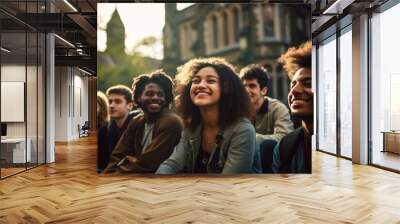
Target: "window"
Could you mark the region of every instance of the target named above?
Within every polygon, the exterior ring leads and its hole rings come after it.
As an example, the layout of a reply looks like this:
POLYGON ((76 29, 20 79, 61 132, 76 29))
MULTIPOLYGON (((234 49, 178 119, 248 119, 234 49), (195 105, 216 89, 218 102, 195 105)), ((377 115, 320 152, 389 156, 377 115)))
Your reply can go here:
POLYGON ((180 32, 181 32, 180 38, 181 36, 180 44, 181 42, 181 58, 184 59, 188 58, 188 53, 190 49, 189 48, 189 29, 186 23, 185 25, 181 26, 180 32))
POLYGON ((350 158, 352 157, 352 34, 351 27, 350 25, 346 31, 345 29, 339 39, 340 43, 340 150, 341 156, 344 156, 350 158))
POLYGON ((277 74, 277 88, 278 92, 276 98, 282 101, 282 100, 284 97, 284 90, 286 82, 285 84, 284 80, 284 76, 283 78, 282 74, 277 74))
MULTIPOLYGON (((45 74, 45 60, 46 56, 45 47, 46 39, 44 33, 40 33, 38 30, 32 29, 16 22, 13 18, 0 12, 0 16, 4 20, 10 21, 10 23, 3 23, 0 32, 0 41, 1 51, 0 64, 1 74, 0 79, 1 83, 0 87, 2 95, 0 109, 3 115, 1 119, 2 128, 5 124, 8 127, 6 133, 2 133, 3 138, 5 137, 9 143, 1 141, 0 150, 0 179, 37 166, 45 162, 45 74), (14 115, 13 111, 7 110, 7 101, 2 98, 13 93, 17 98, 23 102, 18 106, 18 111, 22 113, 22 119, 17 119, 13 116, 7 119, 9 115, 14 115)), ((19 2, 20 14, 42 12, 40 5, 43 5, 43 1, 27 2, 19 2)))
POLYGON ((226 13, 224 11, 222 14, 223 30, 223 42, 224 40, 223 46, 228 46, 229 44, 229 40, 228 23, 228 18, 226 13))
POLYGON ((273 38, 274 36, 274 9, 273 5, 267 4, 263 4, 262 9, 262 17, 263 29, 263 33, 265 38, 273 38))
POLYGON ((239 25, 240 21, 238 9, 236 8, 237 7, 233 8, 233 22, 234 22, 233 26, 234 32, 233 31, 234 37, 234 42, 237 43, 239 42, 240 34, 240 27, 239 25))
POLYGON ((271 97, 276 98, 277 92, 276 94, 277 89, 277 85, 276 83, 277 77, 276 73, 273 73, 272 66, 268 63, 267 63, 262 66, 267 70, 267 71, 269 79, 268 89, 267 94, 267 96, 271 97))
POLYGON ((287 105, 288 104, 287 101, 288 92, 289 92, 290 81, 288 78, 286 73, 284 71, 283 73, 283 68, 281 64, 278 64, 276 68, 277 79, 278 87, 278 94, 276 98, 280 100, 283 103, 287 105))
POLYGON ((336 96, 337 94, 336 87, 336 36, 335 35, 322 43, 321 43, 318 49, 318 69, 317 73, 318 77, 318 117, 317 121, 318 129, 318 149, 328 152, 336 154, 336 135, 337 131, 336 124, 336 96))
POLYGON ((213 38, 212 45, 214 49, 218 48, 218 21, 216 16, 214 16, 216 15, 212 16, 212 28, 213 34, 212 32, 213 38))
POLYGON ((280 24, 281 36, 281 40, 284 41, 288 41, 288 34, 287 30, 289 27, 289 23, 287 22, 291 21, 289 19, 289 13, 288 13, 286 8, 284 8, 282 14, 284 15, 279 19, 281 19, 280 24))
POLYGON ((379 14, 374 14, 371 20, 371 85, 370 114, 372 123, 370 127, 372 146, 372 163, 378 165, 398 170, 400 170, 400 158, 399 154, 391 153, 399 148, 399 143, 400 135, 384 136, 383 132, 400 131, 400 70, 398 56, 398 52, 400 52, 400 45, 397 43, 400 38, 400 34, 396 28, 400 19, 400 3, 379 14), (391 139, 383 139, 388 136, 391 139))
POLYGON ((181 53, 181 58, 183 59, 187 59, 193 56, 192 49, 192 45, 193 41, 191 25, 190 23, 186 23, 181 26, 180 33, 181 41, 180 39, 181 53))

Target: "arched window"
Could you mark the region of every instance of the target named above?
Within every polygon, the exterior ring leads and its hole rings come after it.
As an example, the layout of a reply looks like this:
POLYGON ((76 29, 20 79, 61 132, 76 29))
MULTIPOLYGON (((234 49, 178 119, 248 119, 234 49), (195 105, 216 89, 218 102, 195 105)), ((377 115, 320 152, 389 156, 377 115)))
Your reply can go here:
POLYGON ((283 73, 283 69, 281 65, 278 65, 276 69, 277 85, 277 94, 276 98, 277 98, 283 102, 287 102, 286 101, 288 90, 288 86, 287 80, 285 76, 287 76, 283 73))
POLYGON ((262 7, 262 11, 263 29, 263 33, 264 37, 268 38, 272 38, 275 36, 274 33, 274 10, 273 5, 269 4, 263 4, 262 7))
POLYGON ((189 24, 185 24, 181 26, 181 31, 180 29, 181 34, 180 38, 181 38, 180 42, 181 50, 181 55, 182 59, 186 59, 190 57, 191 53, 191 43, 192 45, 191 32, 190 26, 189 24))
POLYGON ((263 66, 267 71, 268 76, 269 80, 267 96, 275 98, 277 94, 276 93, 277 87, 275 83, 276 83, 276 75, 272 69, 272 67, 269 63, 265 63, 263 66))
POLYGON ((172 38, 170 26, 168 25, 165 26, 164 34, 164 38, 163 38, 165 46, 167 47, 165 48, 169 48, 171 45, 171 38, 172 38))
POLYGON ((288 39, 287 29, 289 25, 288 23, 289 19, 289 14, 286 9, 287 8, 284 8, 283 15, 281 18, 280 25, 281 23, 280 27, 281 31, 281 40, 283 41, 287 41, 288 39))
POLYGON ((214 15, 212 18, 212 28, 213 34, 212 32, 213 37, 213 40, 212 45, 214 49, 218 48, 218 24, 217 17, 214 15))
POLYGON ((240 28, 239 24, 240 22, 239 13, 237 8, 235 8, 237 7, 233 8, 233 29, 234 41, 235 43, 239 42, 240 28))
POLYGON ((228 46, 229 45, 229 41, 228 24, 228 18, 226 13, 224 11, 222 14, 223 30, 223 44, 224 46, 228 46))

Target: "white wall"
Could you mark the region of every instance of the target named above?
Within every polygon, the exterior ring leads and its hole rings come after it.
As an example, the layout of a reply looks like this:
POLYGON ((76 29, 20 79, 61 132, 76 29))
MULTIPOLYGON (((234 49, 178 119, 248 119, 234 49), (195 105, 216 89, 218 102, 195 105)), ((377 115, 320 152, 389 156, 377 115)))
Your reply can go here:
MULTIPOLYGON (((2 65, 1 68, 1 81, 12 81, 25 82, 26 69, 25 65, 2 65)), ((10 137, 25 137, 25 122, 7 122, 7 136, 10 137)), ((28 67, 28 74, 33 68, 34 67, 29 66, 28 67)), ((34 95, 33 93, 29 93, 26 95, 33 97, 34 95)), ((7 110, 7 108, 1 108, 1 110, 7 110)))
MULTIPOLYGON (((26 113, 27 116, 25 121, 21 122, 7 122, 7 137, 12 138, 25 138, 25 134, 29 140, 30 138, 32 155, 32 161, 35 163, 38 157, 40 163, 44 163, 44 153, 45 148, 44 137, 44 127, 45 123, 44 118, 44 92, 43 85, 44 87, 42 69, 43 68, 29 65, 27 66, 19 64, 3 64, 1 67, 1 79, 2 81, 16 82, 14 81, 23 82, 26 84, 26 104, 22 108, 22 113, 26 113), (28 80, 25 80, 26 76, 28 80)), ((2 111, 9 110, 11 108, 1 108, 2 111)), ((2 96, 3 98, 8 96, 2 96)), ((13 111, 6 111, 9 112, 13 111)))
POLYGON ((79 138, 78 128, 78 124, 82 126, 88 119, 88 78, 83 76, 84 74, 75 68, 69 67, 56 67, 56 75, 55 108, 55 141, 67 141, 79 138))
POLYGON ((68 140, 68 125, 67 123, 69 114, 68 113, 68 102, 69 98, 68 93, 69 84, 68 67, 56 67, 55 70, 55 141, 64 141, 68 140))

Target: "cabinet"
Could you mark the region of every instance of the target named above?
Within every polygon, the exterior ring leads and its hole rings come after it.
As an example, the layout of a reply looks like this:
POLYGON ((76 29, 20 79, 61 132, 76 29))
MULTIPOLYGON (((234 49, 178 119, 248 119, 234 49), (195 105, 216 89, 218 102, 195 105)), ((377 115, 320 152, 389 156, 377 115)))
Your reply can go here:
POLYGON ((390 152, 400 154, 400 132, 398 131, 392 131, 388 132, 382 132, 383 134, 383 152, 390 152))

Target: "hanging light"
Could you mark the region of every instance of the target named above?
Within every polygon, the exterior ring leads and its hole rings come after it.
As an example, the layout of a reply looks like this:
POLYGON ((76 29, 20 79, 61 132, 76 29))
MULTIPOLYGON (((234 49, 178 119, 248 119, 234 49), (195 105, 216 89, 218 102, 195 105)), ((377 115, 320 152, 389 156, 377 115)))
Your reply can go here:
POLYGON ((53 35, 58 38, 58 39, 62 41, 68 45, 74 48, 75 48, 75 45, 74 45, 70 42, 60 36, 56 34, 53 35))
POLYGON ((12 51, 4 47, 1 47, 1 51, 3 51, 7 53, 10 53, 12 51))
POLYGON ((67 1, 69 0, 64 0, 64 1, 74 12, 78 12, 78 10, 69 2, 67 1))

